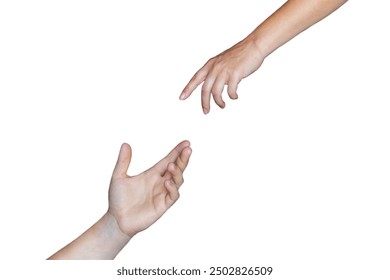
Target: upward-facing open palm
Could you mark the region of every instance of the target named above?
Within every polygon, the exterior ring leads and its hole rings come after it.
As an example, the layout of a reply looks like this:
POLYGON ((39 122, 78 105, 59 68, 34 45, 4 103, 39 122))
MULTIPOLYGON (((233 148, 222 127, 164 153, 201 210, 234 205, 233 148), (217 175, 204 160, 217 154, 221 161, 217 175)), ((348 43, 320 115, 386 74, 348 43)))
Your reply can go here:
POLYGON ((183 173, 189 161, 191 153, 190 142, 184 141, 179 144, 164 158, 152 167, 144 172, 136 176, 128 176, 127 171, 129 167, 132 155, 131 148, 128 144, 123 144, 121 148, 117 163, 113 172, 109 192, 109 211, 115 218, 121 231, 126 234, 133 235, 147 228, 157 220, 176 202, 179 197, 178 189, 183 184, 183 173))

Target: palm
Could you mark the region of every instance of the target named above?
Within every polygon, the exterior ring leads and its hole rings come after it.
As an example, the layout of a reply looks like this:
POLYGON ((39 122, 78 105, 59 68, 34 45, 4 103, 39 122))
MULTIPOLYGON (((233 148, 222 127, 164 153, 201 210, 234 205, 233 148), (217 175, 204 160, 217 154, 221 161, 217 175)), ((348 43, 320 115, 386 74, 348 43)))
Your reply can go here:
POLYGON ((110 199, 110 205, 114 205, 112 208, 114 215, 117 219, 121 229, 126 232, 138 232, 147 228, 163 214, 174 202, 168 197, 168 192, 164 186, 165 179, 160 176, 152 176, 150 178, 144 173, 134 177, 115 179, 112 181, 109 195, 110 199), (168 202, 172 202, 170 206, 168 202))
MULTIPOLYGON (((117 166, 114 172, 109 191, 109 211, 114 215, 121 230, 125 233, 131 235, 143 230, 147 228, 160 218, 165 211, 171 207, 178 198, 178 189, 182 183, 182 174, 188 162, 190 154, 190 149, 188 147, 189 142, 182 142, 165 158, 148 170, 136 176, 129 176, 120 172, 116 174, 116 171, 120 162, 120 157, 118 160, 117 166), (185 150, 189 151, 182 153, 185 150)), ((128 165, 124 167, 127 170, 128 165)))

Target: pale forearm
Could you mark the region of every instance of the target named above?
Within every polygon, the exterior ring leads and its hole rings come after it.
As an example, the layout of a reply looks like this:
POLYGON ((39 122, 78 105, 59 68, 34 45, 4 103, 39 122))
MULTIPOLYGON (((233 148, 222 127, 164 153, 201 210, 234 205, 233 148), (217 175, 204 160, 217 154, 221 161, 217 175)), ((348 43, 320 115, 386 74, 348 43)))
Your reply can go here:
POLYGON ((346 2, 348 0, 289 0, 254 30, 246 39, 255 42, 264 57, 266 57, 275 50, 305 30, 330 14, 346 2))
POLYGON ((90 228, 80 236, 69 244, 47 259, 61 259, 76 260, 89 259, 87 260, 96 259, 114 259, 115 257, 129 241, 131 237, 121 232, 118 227, 115 220, 111 214, 107 213, 104 216, 90 228))

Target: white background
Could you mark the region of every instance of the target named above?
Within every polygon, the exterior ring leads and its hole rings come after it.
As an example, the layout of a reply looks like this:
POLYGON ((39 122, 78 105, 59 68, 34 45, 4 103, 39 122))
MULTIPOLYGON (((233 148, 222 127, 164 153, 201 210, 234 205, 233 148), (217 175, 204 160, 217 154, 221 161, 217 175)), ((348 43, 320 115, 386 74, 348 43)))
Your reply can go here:
MULTIPOLYGON (((57 279, 73 277, 94 277, 98 279, 116 279, 116 269, 121 267, 168 268, 172 266, 208 270, 212 266, 272 266, 275 272, 268 279, 389 279, 390 229, 389 225, 390 113, 388 10, 363 1, 351 1, 329 17, 284 46, 268 57, 259 71, 241 82, 238 101, 228 101, 224 111, 212 105, 210 115, 204 116, 200 108, 200 89, 186 102, 177 100, 182 89, 195 72, 209 59, 242 39, 284 1, 2 1, 0 5, 0 122, 1 250, 2 266, 9 268, 16 280, 23 275, 39 275, 57 279), (186 173, 180 200, 154 225, 131 240, 114 262, 46 262, 46 258, 75 238, 101 217, 107 208, 107 190, 121 142, 129 142, 133 149, 133 159, 129 171, 131 176, 149 168, 184 138, 192 142, 193 154, 186 173)), ((204 276, 200 279, 212 279, 216 277, 204 276)))

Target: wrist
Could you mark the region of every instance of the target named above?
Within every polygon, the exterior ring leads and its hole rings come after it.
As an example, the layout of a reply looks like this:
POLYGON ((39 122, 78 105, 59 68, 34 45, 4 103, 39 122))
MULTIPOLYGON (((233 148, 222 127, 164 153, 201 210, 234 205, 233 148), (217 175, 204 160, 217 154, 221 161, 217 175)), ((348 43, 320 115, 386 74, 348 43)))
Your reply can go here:
POLYGON ((114 259, 116 256, 130 240, 132 236, 127 235, 121 232, 114 217, 107 211, 99 220, 80 236, 53 255, 48 259, 79 259, 77 260, 86 259, 114 259))
POLYGON ((258 55, 259 55, 260 59, 264 60, 269 54, 273 52, 271 48, 269 43, 267 43, 266 37, 262 35, 260 30, 255 30, 258 32, 254 32, 248 35, 244 40, 246 43, 252 45, 258 55))
POLYGON ((112 236, 112 238, 117 238, 117 240, 129 241, 136 233, 137 232, 133 233, 129 234, 130 233, 125 233, 120 227, 117 220, 113 214, 109 211, 108 211, 102 216, 101 220, 104 225, 105 230, 108 236, 112 236))

